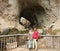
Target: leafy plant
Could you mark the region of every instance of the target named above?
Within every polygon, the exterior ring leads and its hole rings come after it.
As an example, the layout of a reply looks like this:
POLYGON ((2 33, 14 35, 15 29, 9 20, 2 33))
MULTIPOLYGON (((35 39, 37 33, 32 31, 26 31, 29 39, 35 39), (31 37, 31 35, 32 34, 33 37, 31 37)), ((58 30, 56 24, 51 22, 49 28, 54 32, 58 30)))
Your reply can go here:
POLYGON ((25 31, 20 31, 21 34, 24 34, 30 32, 27 30, 23 30, 25 31))
POLYGON ((60 29, 56 29, 52 31, 52 34, 56 35, 59 31, 60 33, 60 29))
POLYGON ((14 28, 10 29, 10 30, 8 34, 18 34, 19 32, 19 30, 15 28, 14 28))

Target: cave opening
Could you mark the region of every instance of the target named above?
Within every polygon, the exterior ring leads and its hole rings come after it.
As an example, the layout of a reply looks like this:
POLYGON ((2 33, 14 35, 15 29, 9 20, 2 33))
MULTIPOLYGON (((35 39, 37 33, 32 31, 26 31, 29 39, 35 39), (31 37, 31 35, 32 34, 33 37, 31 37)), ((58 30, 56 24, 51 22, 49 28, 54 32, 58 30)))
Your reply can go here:
POLYGON ((40 21, 38 20, 40 18, 37 16, 36 15, 41 15, 42 16, 43 14, 45 14, 45 11, 43 7, 39 5, 33 5, 33 6, 29 6, 29 7, 27 7, 21 10, 20 17, 19 17, 19 23, 25 27, 33 27, 35 25, 38 27, 38 26, 42 26, 40 25, 40 21), (21 17, 25 18, 27 20, 30 22, 30 25, 26 25, 27 23, 26 24, 23 24, 20 19, 21 19, 21 17), (24 25, 25 25, 25 26, 24 25))

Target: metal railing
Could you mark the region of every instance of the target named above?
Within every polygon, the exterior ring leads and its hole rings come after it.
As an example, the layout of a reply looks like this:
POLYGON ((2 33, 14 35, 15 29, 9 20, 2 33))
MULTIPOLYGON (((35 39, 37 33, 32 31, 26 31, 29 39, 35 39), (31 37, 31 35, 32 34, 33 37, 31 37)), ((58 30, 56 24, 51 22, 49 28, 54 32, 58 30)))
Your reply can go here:
MULTIPOLYGON (((0 35, 0 51, 5 51, 11 49, 16 48, 20 46, 24 45, 28 42, 27 41, 28 34, 12 34, 10 35, 0 35)), ((60 48, 60 35, 39 35, 44 38, 41 39, 44 39, 46 43, 45 42, 46 48, 60 48)), ((39 41, 38 41, 39 43, 41 42, 39 41)), ((43 44, 39 45, 41 46, 43 44)), ((40 47, 40 48, 41 48, 42 47, 40 47)))
POLYGON ((25 43, 21 41, 26 41, 23 39, 27 39, 24 37, 27 37, 27 34, 12 34, 10 35, 0 35, 0 51, 5 51, 11 49, 16 48, 22 44, 23 44, 25 43), (20 43, 21 43, 21 44, 20 45, 20 43))

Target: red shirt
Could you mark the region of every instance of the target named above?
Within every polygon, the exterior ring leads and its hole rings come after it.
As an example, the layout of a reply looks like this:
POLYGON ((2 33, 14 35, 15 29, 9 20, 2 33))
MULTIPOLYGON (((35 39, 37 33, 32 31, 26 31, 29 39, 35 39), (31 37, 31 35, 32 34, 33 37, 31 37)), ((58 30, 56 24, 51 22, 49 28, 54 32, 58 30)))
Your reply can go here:
POLYGON ((33 35, 33 39, 38 39, 39 38, 39 34, 38 31, 34 31, 33 35))

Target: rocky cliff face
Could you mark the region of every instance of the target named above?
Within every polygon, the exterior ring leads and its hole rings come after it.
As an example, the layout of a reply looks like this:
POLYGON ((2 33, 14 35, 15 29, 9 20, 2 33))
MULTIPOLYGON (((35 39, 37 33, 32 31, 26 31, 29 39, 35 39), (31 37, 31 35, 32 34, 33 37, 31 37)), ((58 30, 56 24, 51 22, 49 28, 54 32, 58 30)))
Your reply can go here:
POLYGON ((14 28, 14 27, 20 30, 23 28, 25 28, 21 26, 18 21, 19 15, 19 10, 20 12, 19 6, 21 5, 19 5, 17 0, 1 0, 0 3, 0 29, 1 31, 7 28, 14 28), (21 29, 21 27, 22 27, 22 28, 21 29))
POLYGON ((60 21, 58 21, 60 17, 60 1, 58 0, 40 0, 38 1, 40 5, 44 8, 46 13, 45 24, 47 26, 52 26, 50 25, 54 24, 54 27, 52 28, 56 29, 60 29, 60 27, 57 25, 60 25, 58 22, 60 22, 60 21), (56 23, 57 23, 57 24, 56 25, 56 23))
POLYGON ((54 26, 53 29, 60 29, 60 26, 59 26, 60 25, 60 21, 59 20, 60 20, 60 0, 0 0, 0 29, 1 31, 6 28, 16 27, 17 29, 21 30, 21 29, 23 29, 24 27, 20 25, 18 20, 19 20, 19 15, 20 15, 22 9, 26 8, 26 7, 30 7, 30 6, 35 5, 35 6, 39 4, 40 6, 43 7, 45 11, 45 13, 40 13, 43 12, 42 10, 38 15, 36 10, 36 16, 39 22, 39 25, 41 21, 42 21, 43 26, 45 26, 48 27, 51 26, 52 24, 54 24, 54 26), (42 20, 43 20, 43 21, 42 20))

